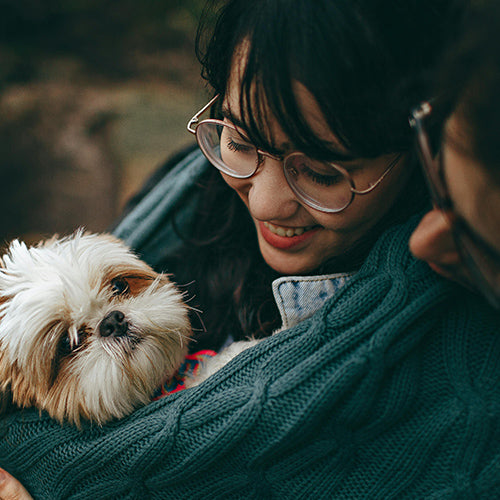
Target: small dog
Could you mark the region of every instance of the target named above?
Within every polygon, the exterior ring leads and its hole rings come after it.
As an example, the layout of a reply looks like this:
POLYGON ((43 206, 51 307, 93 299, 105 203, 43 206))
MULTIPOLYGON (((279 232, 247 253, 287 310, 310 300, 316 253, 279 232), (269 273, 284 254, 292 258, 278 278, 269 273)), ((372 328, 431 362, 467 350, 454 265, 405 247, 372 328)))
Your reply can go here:
POLYGON ((80 427, 83 419, 102 425, 112 419, 125 416, 139 406, 147 404, 155 390, 175 373, 184 358, 191 333, 187 307, 182 295, 165 274, 158 274, 131 252, 125 244, 110 235, 84 233, 80 231, 69 237, 49 240, 31 248, 15 239, 0 262, 0 413, 12 405, 19 407, 36 407, 47 412, 61 423, 67 421, 80 427))

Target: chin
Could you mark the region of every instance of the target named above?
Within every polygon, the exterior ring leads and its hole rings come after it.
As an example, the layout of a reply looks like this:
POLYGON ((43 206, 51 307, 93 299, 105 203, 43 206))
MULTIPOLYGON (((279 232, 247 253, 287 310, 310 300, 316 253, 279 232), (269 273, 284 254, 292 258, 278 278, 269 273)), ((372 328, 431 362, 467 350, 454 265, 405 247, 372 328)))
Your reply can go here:
POLYGON ((273 247, 264 240, 259 242, 261 254, 267 265, 280 274, 284 276, 305 275, 313 273, 325 262, 334 255, 318 252, 319 247, 316 245, 313 253, 310 248, 292 251, 284 251, 273 247))
POLYGON ((101 425, 113 419, 124 417, 140 406, 147 404, 157 388, 174 374, 185 356, 191 332, 187 307, 181 294, 165 274, 158 274, 131 252, 125 244, 109 235, 84 234, 80 231, 67 238, 54 238, 31 248, 15 239, 1 259, 0 278, 0 413, 14 408, 35 407, 61 422, 79 425, 86 420, 101 425))
POLYGON ((311 273, 314 273, 323 262, 319 260, 313 259, 309 260, 304 258, 298 258, 294 256, 284 255, 286 256, 274 255, 266 255, 262 252, 265 261, 272 269, 281 275, 286 276, 298 276, 307 275, 311 273))

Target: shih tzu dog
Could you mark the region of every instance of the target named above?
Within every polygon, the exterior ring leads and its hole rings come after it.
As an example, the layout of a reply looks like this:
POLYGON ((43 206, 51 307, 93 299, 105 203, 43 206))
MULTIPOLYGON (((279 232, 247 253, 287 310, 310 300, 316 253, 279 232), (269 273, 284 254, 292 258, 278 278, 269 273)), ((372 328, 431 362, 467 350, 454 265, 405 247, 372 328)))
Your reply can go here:
POLYGON ((59 239, 55 238, 30 248, 15 239, 0 263, 0 414, 11 406, 36 408, 47 411, 53 418, 80 426, 83 419, 100 425, 112 419, 122 417, 150 401, 154 390, 174 374, 184 358, 191 333, 187 307, 181 294, 165 274, 158 274, 136 256, 119 240, 109 235, 86 234, 80 231, 71 236, 59 239))

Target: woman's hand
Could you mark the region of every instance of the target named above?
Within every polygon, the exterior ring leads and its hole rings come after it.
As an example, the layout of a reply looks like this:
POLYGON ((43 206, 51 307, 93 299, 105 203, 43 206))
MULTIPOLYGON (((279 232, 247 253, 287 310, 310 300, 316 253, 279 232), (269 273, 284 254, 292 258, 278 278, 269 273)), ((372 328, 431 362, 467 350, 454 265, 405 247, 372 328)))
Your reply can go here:
POLYGON ((31 496, 19 481, 18 481, 4 470, 0 468, 0 500, 32 500, 31 496))

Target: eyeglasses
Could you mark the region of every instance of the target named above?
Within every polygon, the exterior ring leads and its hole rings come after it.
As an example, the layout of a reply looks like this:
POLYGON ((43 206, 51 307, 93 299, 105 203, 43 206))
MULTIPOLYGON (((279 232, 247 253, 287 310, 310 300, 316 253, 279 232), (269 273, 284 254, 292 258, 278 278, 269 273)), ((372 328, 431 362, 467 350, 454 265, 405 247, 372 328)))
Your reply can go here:
POLYGON ((412 111, 409 119, 410 125, 414 130, 416 135, 417 148, 426 177, 433 201, 436 207, 443 212, 448 219, 460 258, 469 271, 471 281, 475 288, 483 294, 494 307, 500 308, 500 254, 479 236, 460 215, 456 213, 445 181, 442 157, 438 148, 433 146, 427 131, 427 123, 431 117, 432 107, 431 103, 425 102, 412 111))
POLYGON ((220 171, 235 179, 247 179, 253 176, 266 158, 281 162, 286 180, 298 199, 307 205, 322 212, 333 213, 341 212, 351 204, 355 195, 366 195, 373 191, 390 172, 402 156, 398 153, 375 182, 367 182, 367 169, 353 168, 356 172, 356 182, 361 189, 357 188, 352 175, 343 167, 332 163, 313 159, 300 152, 293 152, 285 156, 274 155, 259 149, 250 142, 241 128, 227 121, 216 119, 207 119, 199 121, 200 116, 204 113, 215 103, 219 96, 218 94, 190 120, 187 126, 188 131, 195 135, 200 148, 208 160, 220 171))

